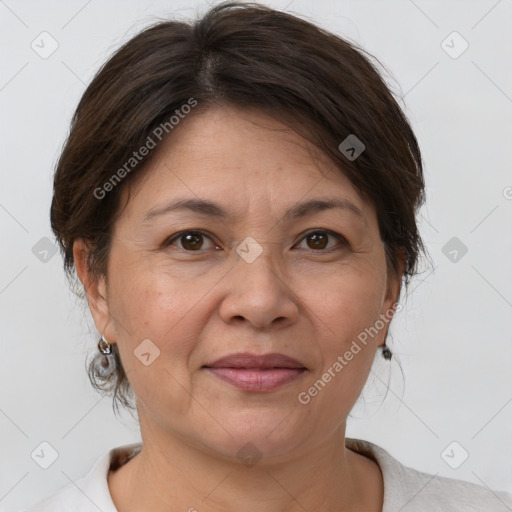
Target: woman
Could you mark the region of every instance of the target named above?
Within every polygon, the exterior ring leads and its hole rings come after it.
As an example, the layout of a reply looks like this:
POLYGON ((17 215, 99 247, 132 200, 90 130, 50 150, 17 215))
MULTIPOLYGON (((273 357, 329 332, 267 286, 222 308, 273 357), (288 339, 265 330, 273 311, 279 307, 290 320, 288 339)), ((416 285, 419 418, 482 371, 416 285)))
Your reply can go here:
POLYGON ((389 324, 399 304, 402 282, 407 286, 424 248, 416 224, 416 212, 425 200, 421 153, 407 119, 363 51, 301 19, 259 5, 221 4, 193 25, 171 21, 148 28, 121 48, 98 73, 81 100, 56 171, 51 216, 52 227, 64 253, 67 272, 77 271, 101 339, 89 373, 96 387, 112 390, 116 405, 135 406, 141 426, 142 444, 119 447, 104 455, 81 481, 67 486, 31 511, 218 511, 240 510, 291 511, 502 511, 512 507, 511 496, 467 483, 428 475, 403 466, 383 449, 369 442, 345 438, 346 420, 366 381, 377 350, 386 360, 393 356, 386 343, 389 324))

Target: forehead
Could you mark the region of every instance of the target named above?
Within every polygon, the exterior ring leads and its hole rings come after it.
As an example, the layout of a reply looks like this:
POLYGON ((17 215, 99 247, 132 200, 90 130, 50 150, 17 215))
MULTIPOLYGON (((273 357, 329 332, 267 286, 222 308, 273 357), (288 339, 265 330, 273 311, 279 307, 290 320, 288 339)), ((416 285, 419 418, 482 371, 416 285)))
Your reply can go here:
POLYGON ((249 204, 278 210, 278 205, 306 199, 320 195, 338 196, 351 202, 364 213, 369 207, 358 193, 349 180, 325 154, 287 126, 258 110, 229 107, 216 107, 187 117, 156 149, 156 153, 144 173, 142 179, 134 181, 135 194, 129 205, 140 216, 153 205, 165 202, 175 197, 208 198, 221 201, 240 211, 246 210, 249 204))

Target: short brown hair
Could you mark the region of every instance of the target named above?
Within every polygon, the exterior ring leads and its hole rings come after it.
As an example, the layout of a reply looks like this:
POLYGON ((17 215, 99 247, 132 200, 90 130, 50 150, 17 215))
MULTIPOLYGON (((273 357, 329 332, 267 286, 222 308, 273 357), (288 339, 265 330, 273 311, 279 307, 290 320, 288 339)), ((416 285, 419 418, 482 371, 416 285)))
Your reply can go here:
MULTIPOLYGON (((192 98, 198 103, 192 116, 214 104, 258 108, 291 127, 318 147, 333 160, 362 196, 375 206, 389 271, 398 273, 398 254, 405 255, 404 283, 408 286, 410 277, 416 274, 420 252, 426 252, 416 224, 416 213, 425 200, 422 161, 418 142, 406 117, 371 60, 372 56, 356 45, 298 17, 257 4, 231 2, 217 5, 196 21, 188 23, 175 21, 160 22, 144 30, 126 43, 103 65, 83 95, 74 115, 70 132, 56 168, 51 213, 51 225, 63 253, 65 270, 70 278, 74 269, 73 246, 76 240, 85 239, 91 246, 87 265, 94 276, 105 275, 112 227, 120 212, 120 192, 137 176, 141 176, 151 155, 127 173, 100 199, 95 191, 104 186, 161 125, 192 98), (364 151, 353 161, 338 148, 350 134, 366 145, 364 151)), ((100 382, 91 367, 88 373, 95 388, 113 391, 114 401, 130 407, 130 387, 114 344, 119 371, 107 382, 100 382)))

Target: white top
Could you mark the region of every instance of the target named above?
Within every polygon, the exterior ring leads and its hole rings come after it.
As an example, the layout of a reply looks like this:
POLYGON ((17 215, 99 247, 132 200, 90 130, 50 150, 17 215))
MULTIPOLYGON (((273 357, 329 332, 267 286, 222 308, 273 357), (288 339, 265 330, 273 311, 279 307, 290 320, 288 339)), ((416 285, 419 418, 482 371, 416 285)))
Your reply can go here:
MULTIPOLYGON (((492 491, 484 487, 462 481, 426 474, 404 466, 383 449, 370 442, 347 438, 346 445, 350 449, 375 460, 379 466, 383 475, 384 487, 384 500, 382 512, 473 512, 512 512, 512 494, 492 491)), ((112 500, 107 483, 107 476, 110 469, 115 470, 136 455, 143 446, 139 443, 111 449, 98 459, 89 472, 74 484, 70 483, 45 500, 22 512, 99 512, 117 512, 112 500)))

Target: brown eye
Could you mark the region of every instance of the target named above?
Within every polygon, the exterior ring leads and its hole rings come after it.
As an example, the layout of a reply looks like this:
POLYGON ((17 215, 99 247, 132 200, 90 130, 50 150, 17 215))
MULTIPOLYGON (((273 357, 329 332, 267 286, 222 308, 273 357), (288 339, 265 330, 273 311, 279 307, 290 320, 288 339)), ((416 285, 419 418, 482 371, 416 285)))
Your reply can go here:
POLYGON ((337 240, 343 245, 347 243, 344 237, 336 233, 330 231, 322 230, 316 230, 308 233, 304 236, 303 241, 306 240, 307 248, 316 251, 323 251, 327 252, 331 249, 336 249, 335 245, 332 244, 328 247, 329 244, 332 239, 337 240))
POLYGON ((211 247, 206 246, 206 249, 213 247, 214 245, 212 242, 210 237, 203 233, 198 231, 186 231, 177 234, 164 243, 165 246, 169 246, 173 245, 178 241, 178 248, 191 252, 197 252, 205 249, 204 245, 205 239, 209 240, 211 247))
POLYGON ((327 246, 328 242, 328 235, 324 233, 320 232, 316 232, 307 236, 306 238, 308 241, 308 246, 312 249, 323 249, 327 246))
POLYGON ((181 242, 184 249, 189 250, 196 250, 201 248, 203 244, 203 238, 201 234, 193 233, 182 235, 179 239, 181 242))

